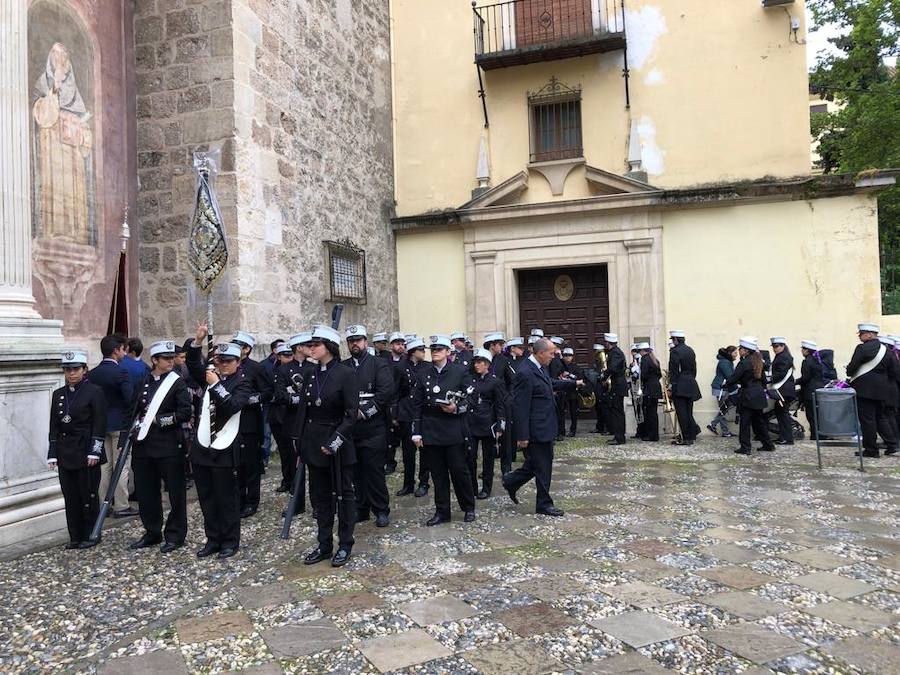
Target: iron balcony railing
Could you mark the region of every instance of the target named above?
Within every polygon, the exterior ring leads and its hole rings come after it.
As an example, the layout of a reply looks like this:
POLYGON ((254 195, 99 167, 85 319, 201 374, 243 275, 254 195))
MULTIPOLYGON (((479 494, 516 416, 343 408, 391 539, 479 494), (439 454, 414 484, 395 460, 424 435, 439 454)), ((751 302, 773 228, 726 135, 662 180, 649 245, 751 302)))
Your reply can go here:
POLYGON ((509 0, 502 2, 479 6, 473 1, 476 59, 480 60, 490 56, 519 51, 540 50, 564 45, 597 43, 614 36, 623 36, 625 31, 623 0, 509 0))

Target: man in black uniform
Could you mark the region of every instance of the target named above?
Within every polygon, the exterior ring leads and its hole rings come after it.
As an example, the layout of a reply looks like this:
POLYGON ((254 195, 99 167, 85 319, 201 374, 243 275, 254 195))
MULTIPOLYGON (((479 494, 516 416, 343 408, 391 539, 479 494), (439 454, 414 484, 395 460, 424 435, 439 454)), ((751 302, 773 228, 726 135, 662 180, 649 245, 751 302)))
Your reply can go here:
MULTIPOLYGON (((569 436, 574 437, 577 433, 577 427, 579 407, 577 387, 574 389, 570 389, 565 392, 565 403, 568 409, 570 419, 569 436)), ((562 352, 564 367, 569 379, 576 380, 584 380, 584 374, 581 368, 575 361, 574 349, 570 347, 565 347, 562 352)))
POLYGON ((695 352, 685 342, 685 332, 681 330, 671 330, 670 337, 673 345, 670 351, 668 370, 671 393, 673 403, 681 431, 682 439, 671 441, 676 445, 693 445, 700 429, 693 416, 693 408, 694 402, 702 398, 696 379, 697 372, 695 352))
MULTIPOLYGON (((187 519, 185 473, 185 441, 181 425, 190 419, 192 412, 191 396, 183 379, 174 370, 176 344, 172 341, 159 341, 150 346, 151 372, 137 390, 137 417, 141 422, 134 439, 132 449, 132 467, 141 520, 145 530, 144 534, 130 545, 131 549, 142 549, 161 544, 160 552, 170 553, 183 545, 187 532, 187 519), (170 505, 170 511, 163 530, 163 512, 161 494, 161 482, 165 486, 170 505)), ((124 445, 126 439, 124 434, 120 442, 124 445)))
POLYGON ((815 423, 813 395, 816 389, 823 388, 827 382, 824 376, 824 365, 818 353, 817 342, 810 340, 802 340, 801 345, 801 352, 803 359, 801 366, 801 377, 795 381, 799 388, 799 393, 809 427, 811 440, 816 440, 818 434, 815 423))
MULTIPOLYGON (((565 367, 562 359, 561 350, 564 343, 563 339, 554 335, 550 340, 553 346, 553 357, 548 367, 551 379, 558 381, 565 371, 565 367)), ((557 411, 557 433, 556 442, 563 441, 565 434, 565 402, 567 393, 560 390, 554 390, 554 401, 557 411)))
MULTIPOLYGON (((511 428, 513 409, 511 394, 513 389, 516 373, 512 359, 504 351, 505 343, 503 332, 495 332, 485 336, 482 346, 491 353, 492 358, 490 370, 502 383, 504 392, 503 411, 506 426, 511 428)), ((512 469, 512 462, 514 455, 514 444, 511 433, 504 433, 498 441, 501 472, 501 476, 512 469)), ((510 353, 514 350, 521 354, 522 348, 522 338, 514 338, 515 344, 510 347, 510 353)))
POLYGON ((406 354, 406 337, 404 333, 396 331, 389 335, 389 350, 386 359, 392 367, 391 371, 394 381, 394 390, 395 396, 386 412, 385 418, 387 423, 387 430, 386 435, 388 443, 385 468, 385 472, 388 476, 395 471, 397 466, 397 450, 402 444, 402 439, 399 432, 399 424, 396 419, 398 401, 396 397, 405 368, 406 354))
POLYGON ((282 342, 273 349, 277 362, 272 369, 273 385, 273 400, 267 407, 266 420, 278 449, 281 462, 282 479, 275 492, 284 492, 288 491, 292 477, 288 478, 294 467, 289 466, 295 461, 292 456, 290 438, 284 426, 285 417, 290 400, 290 377, 286 381, 283 375, 279 377, 282 368, 287 368, 293 362, 293 349, 286 342, 282 342))
POLYGON ((473 374, 470 375, 473 401, 467 417, 470 447, 469 469, 477 499, 487 499, 491 495, 498 442, 506 430, 506 419, 505 408, 508 396, 502 381, 491 372, 493 357, 487 349, 479 349, 473 353, 473 374), (477 462, 479 445, 481 449, 482 465, 482 486, 479 491, 477 484, 477 462))
POLYGON ((769 390, 776 402, 775 413, 778 422, 780 439, 774 443, 778 445, 794 445, 793 428, 793 421, 790 412, 790 405, 796 398, 796 386, 794 378, 794 363, 793 358, 787 346, 786 338, 773 336, 770 340, 775 355, 771 365, 771 382, 769 390))
POLYGON ((894 380, 897 363, 887 347, 878 340, 879 326, 871 323, 858 324, 858 336, 861 344, 856 347, 850 362, 846 368, 850 384, 856 390, 859 421, 862 433, 863 451, 864 457, 880 457, 880 452, 877 446, 877 436, 881 435, 887 447, 886 454, 893 454, 897 452, 897 442, 887 415, 887 409, 897 396, 897 386, 894 380))
POLYGON ((98 489, 100 481, 100 465, 107 461, 104 445, 106 430, 106 400, 102 388, 89 382, 86 378, 88 361, 86 352, 78 350, 64 353, 61 360, 65 382, 64 386, 54 391, 51 398, 47 467, 59 472, 60 485, 64 499, 67 526, 70 540, 65 549, 85 549, 96 545, 100 541, 91 541, 89 537, 99 511, 98 489))
MULTIPOLYGON (((281 434, 284 438, 284 446, 278 438, 278 444, 282 475, 282 480, 275 492, 289 492, 292 488, 298 461, 298 450, 291 439, 297 420, 304 381, 309 373, 316 366, 308 359, 309 351, 308 344, 312 338, 310 332, 303 332, 290 337, 287 343, 292 352, 292 360, 275 371, 274 400, 284 409, 281 434)), ((305 511, 305 503, 298 506, 300 512, 305 511)))
POLYGON ((628 391, 629 386, 626 375, 627 366, 625 355, 618 346, 618 336, 613 333, 605 333, 604 337, 605 349, 607 356, 607 369, 601 376, 601 380, 609 382, 606 393, 607 401, 607 421, 610 433, 614 436, 606 443, 610 445, 618 445, 626 443, 626 425, 624 409, 624 399, 628 391))
POLYGON ((240 501, 238 469, 241 463, 241 448, 240 419, 252 392, 250 382, 239 373, 240 347, 232 342, 217 345, 213 368, 207 368, 201 353, 201 346, 207 334, 207 324, 201 323, 187 353, 187 364, 193 380, 203 383, 203 398, 200 408, 195 442, 190 452, 190 459, 194 472, 198 498, 203 513, 206 544, 196 553, 201 559, 216 553, 221 560, 237 554, 240 542, 240 501))
POLYGON ((255 338, 247 332, 237 331, 231 340, 241 348, 240 374, 249 382, 251 389, 247 405, 244 409, 241 419, 241 465, 239 471, 241 506, 240 514, 242 518, 252 517, 258 510, 260 499, 261 476, 263 469, 263 425, 262 404, 272 401, 273 389, 272 375, 257 362, 249 356, 255 344, 255 338))
POLYGON ((591 433, 606 434, 609 432, 608 415, 608 404, 607 395, 609 384, 602 376, 605 369, 603 365, 606 359, 606 349, 604 344, 597 343, 593 345, 594 360, 595 368, 597 375, 594 385, 595 403, 595 428, 591 433))
POLYGON ((466 337, 464 333, 460 332, 451 334, 450 339, 452 347, 449 357, 450 362, 464 367, 466 371, 470 371, 472 352, 466 345, 466 337))
POLYGON ((395 495, 400 496, 413 494, 417 497, 425 496, 428 492, 429 486, 428 471, 420 451, 411 440, 411 425, 413 417, 413 396, 418 380, 418 370, 426 363, 424 342, 419 338, 411 338, 406 343, 407 357, 403 362, 404 367, 398 386, 398 399, 396 420, 397 432, 401 439, 403 454, 403 486, 395 495), (418 489, 415 485, 416 475, 416 457, 419 453, 418 489))
POLYGON ((430 337, 431 363, 422 366, 418 373, 418 381, 413 396, 412 442, 422 449, 422 455, 434 481, 436 513, 425 525, 433 526, 450 520, 450 483, 451 479, 465 522, 475 521, 475 500, 465 452, 462 418, 470 404, 466 381, 467 369, 458 363, 450 363, 451 342, 448 337, 438 335, 430 337), (456 393, 448 398, 451 392, 456 393))
POLYGON ((376 527, 386 527, 389 523, 389 498, 385 477, 385 455, 387 447, 386 433, 388 426, 386 414, 395 397, 394 375, 389 360, 369 356, 366 327, 354 324, 346 329, 345 336, 351 357, 342 362, 355 371, 359 397, 358 419, 353 428, 353 441, 357 457, 354 469, 354 483, 357 505, 357 522, 369 520, 371 511, 376 515, 376 527))
POLYGON ((385 358, 389 358, 391 353, 388 346, 387 336, 387 332, 382 332, 373 334, 373 346, 378 357, 385 358))

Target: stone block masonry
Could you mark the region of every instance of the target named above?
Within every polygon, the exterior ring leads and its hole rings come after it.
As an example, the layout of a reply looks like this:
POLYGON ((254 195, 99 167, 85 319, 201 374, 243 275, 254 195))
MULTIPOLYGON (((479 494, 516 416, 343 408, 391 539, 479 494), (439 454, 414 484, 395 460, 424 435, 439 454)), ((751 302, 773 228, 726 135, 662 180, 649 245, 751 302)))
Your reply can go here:
POLYGON ((137 0, 135 7, 135 63, 137 80, 140 270, 140 332, 145 341, 159 337, 187 338, 203 308, 190 304, 193 283, 187 268, 187 241, 194 198, 191 156, 196 149, 219 148, 223 154, 217 188, 229 243, 229 287, 220 290, 226 304, 216 306, 216 333, 222 335, 241 326, 266 341, 328 318, 330 311, 326 240, 346 240, 366 252, 367 304, 346 306, 344 322, 364 322, 373 330, 394 328, 398 322, 394 244, 388 221, 393 212, 388 3, 353 3, 349 0, 137 0))

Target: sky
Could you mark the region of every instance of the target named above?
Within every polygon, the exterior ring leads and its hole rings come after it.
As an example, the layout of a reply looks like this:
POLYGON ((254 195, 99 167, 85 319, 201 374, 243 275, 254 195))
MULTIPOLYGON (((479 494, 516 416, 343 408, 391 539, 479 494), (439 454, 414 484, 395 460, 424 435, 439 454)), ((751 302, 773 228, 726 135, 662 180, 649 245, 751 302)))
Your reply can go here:
MULTIPOLYGON (((827 41, 827 38, 837 36, 840 32, 835 26, 826 26, 816 31, 807 33, 807 60, 808 68, 811 69, 815 66, 817 53, 823 49, 827 52, 837 53, 827 41)), ((813 26, 813 21, 811 14, 807 8, 806 15, 807 26, 813 26)), ((889 63, 896 64, 896 58, 892 58, 885 60, 889 63)))

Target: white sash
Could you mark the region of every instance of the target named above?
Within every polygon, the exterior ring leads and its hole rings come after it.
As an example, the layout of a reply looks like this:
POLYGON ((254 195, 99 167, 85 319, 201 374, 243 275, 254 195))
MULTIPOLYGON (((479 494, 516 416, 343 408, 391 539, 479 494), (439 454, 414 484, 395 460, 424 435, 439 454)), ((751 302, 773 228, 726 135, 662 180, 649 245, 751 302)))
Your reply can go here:
POLYGON ((875 357, 861 366, 857 374, 849 378, 848 382, 851 383, 860 377, 869 373, 882 361, 886 353, 886 345, 881 344, 875 357))
POLYGON ((137 436, 138 441, 144 440, 149 432, 150 428, 163 401, 173 385, 179 379, 179 375, 171 370, 162 381, 152 398, 143 417, 137 436))
POLYGON ((224 426, 217 434, 215 440, 211 440, 211 423, 209 407, 210 403, 210 395, 208 387, 204 394, 201 409, 201 414, 197 432, 197 439, 202 446, 218 450, 224 450, 231 446, 235 439, 239 430, 240 418, 240 411, 230 417, 224 426))
POLYGON ((771 386, 771 390, 779 390, 794 373, 794 369, 792 367, 781 381, 771 386))

